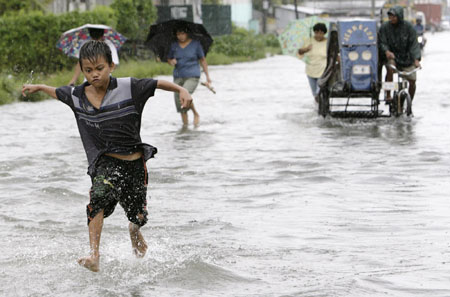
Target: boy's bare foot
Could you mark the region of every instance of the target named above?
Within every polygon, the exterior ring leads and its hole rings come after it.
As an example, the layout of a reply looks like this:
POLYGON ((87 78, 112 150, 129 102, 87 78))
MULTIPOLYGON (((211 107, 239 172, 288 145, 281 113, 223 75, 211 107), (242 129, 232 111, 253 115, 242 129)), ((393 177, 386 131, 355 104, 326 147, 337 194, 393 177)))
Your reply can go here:
POLYGON ((88 269, 94 272, 98 272, 99 270, 99 257, 97 256, 92 255, 90 256, 85 257, 78 259, 78 261, 79 265, 83 266, 88 269))
POLYGON ((130 237, 132 245, 133 253, 134 253, 136 257, 141 258, 145 256, 148 247, 146 242, 141 232, 140 231, 138 226, 131 223, 129 229, 130 233, 130 237))
POLYGON ((194 114, 194 121, 193 119, 194 126, 198 126, 200 121, 200 117, 198 113, 196 114, 194 114))

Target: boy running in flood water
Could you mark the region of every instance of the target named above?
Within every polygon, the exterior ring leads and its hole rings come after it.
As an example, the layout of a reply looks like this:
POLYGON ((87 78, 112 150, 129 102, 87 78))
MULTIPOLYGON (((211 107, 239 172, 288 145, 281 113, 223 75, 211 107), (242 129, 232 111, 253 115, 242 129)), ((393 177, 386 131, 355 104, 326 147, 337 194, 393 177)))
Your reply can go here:
POLYGON ((145 162, 157 152, 156 148, 141 142, 140 132, 141 118, 144 106, 149 97, 153 96, 156 88, 179 93, 181 102, 184 107, 191 106, 192 98, 186 89, 170 82, 162 80, 126 78, 115 78, 110 75, 114 68, 110 50, 107 44, 102 41, 89 41, 83 45, 80 51, 79 63, 87 81, 81 85, 75 87, 65 86, 58 88, 43 85, 25 84, 22 89, 23 95, 40 91, 67 104, 74 112, 83 145, 86 152, 89 165, 88 170, 92 183, 87 211, 90 247, 90 255, 79 259, 77 263, 96 273, 99 269, 99 245, 104 218, 112 214, 118 202, 123 207, 129 221, 129 232, 133 251, 137 257, 143 257, 148 249, 140 228, 147 223, 146 195, 148 176, 145 162))

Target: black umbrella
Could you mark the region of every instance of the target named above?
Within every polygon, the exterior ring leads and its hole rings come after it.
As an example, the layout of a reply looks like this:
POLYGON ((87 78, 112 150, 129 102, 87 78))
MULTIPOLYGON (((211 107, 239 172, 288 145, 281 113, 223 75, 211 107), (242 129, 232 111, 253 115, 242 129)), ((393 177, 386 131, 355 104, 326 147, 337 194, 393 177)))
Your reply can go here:
POLYGON ((171 20, 150 26, 150 30, 146 42, 152 51, 158 56, 161 61, 166 62, 168 53, 172 43, 176 41, 176 37, 175 33, 176 28, 185 28, 190 38, 197 40, 201 43, 205 55, 205 57, 213 41, 213 40, 202 24, 198 24, 183 20, 171 20))

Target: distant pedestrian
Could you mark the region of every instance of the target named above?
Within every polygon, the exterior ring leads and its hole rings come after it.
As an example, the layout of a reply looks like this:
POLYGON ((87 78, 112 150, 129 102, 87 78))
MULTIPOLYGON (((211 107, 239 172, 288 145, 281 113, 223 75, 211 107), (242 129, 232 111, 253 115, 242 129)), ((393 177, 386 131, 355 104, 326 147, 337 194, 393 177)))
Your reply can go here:
MULTIPOLYGON (((198 85, 200 78, 200 64, 206 76, 206 85, 210 87, 211 81, 208 70, 208 66, 202 46, 198 40, 192 39, 189 35, 189 31, 186 26, 180 25, 175 28, 173 33, 176 37, 177 41, 173 42, 168 53, 168 64, 175 67, 173 73, 174 83, 186 88, 192 95, 198 85)), ((180 102, 178 93, 175 93, 175 103, 177 112, 181 113, 182 122, 184 126, 188 126, 188 118, 187 111, 191 109, 194 116, 193 122, 196 127, 199 123, 200 117, 193 103, 191 103, 190 108, 182 108, 180 102)))
POLYGON ((298 54, 307 56, 306 63, 306 72, 309 84, 314 98, 317 103, 319 91, 318 80, 322 75, 326 67, 327 59, 327 40, 325 36, 327 32, 327 26, 323 23, 316 23, 313 27, 314 36, 310 40, 304 47, 298 50, 298 54))

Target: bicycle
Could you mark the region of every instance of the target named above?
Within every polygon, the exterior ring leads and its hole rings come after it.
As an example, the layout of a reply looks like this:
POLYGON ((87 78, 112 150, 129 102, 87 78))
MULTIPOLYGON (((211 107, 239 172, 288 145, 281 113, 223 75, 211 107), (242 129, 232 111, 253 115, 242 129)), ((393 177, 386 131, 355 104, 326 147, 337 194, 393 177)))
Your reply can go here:
POLYGON ((420 67, 408 72, 398 70, 396 66, 389 64, 385 64, 394 71, 394 78, 392 82, 383 82, 383 87, 381 88, 385 91, 394 91, 393 95, 392 100, 386 102, 389 106, 390 113, 397 117, 403 114, 410 116, 412 115, 412 102, 411 97, 409 93, 409 83, 406 77, 410 76, 416 72, 421 69, 420 67))

